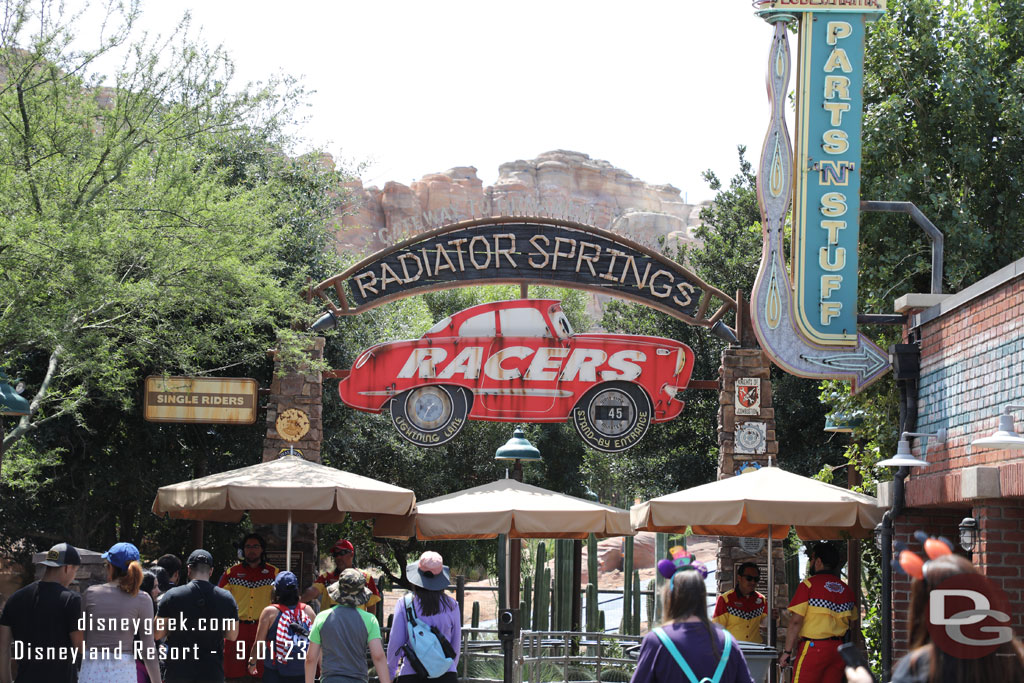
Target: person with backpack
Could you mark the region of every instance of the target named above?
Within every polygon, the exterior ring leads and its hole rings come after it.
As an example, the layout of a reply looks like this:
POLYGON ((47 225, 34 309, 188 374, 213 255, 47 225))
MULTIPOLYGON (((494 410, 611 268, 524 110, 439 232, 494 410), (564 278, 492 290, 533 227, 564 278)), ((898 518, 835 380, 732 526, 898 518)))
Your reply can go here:
POLYGON ((450 569, 444 565, 442 556, 438 552, 428 551, 423 553, 417 562, 406 566, 407 579, 413 586, 413 592, 407 594, 396 604, 387 653, 388 669, 395 677, 395 683, 409 683, 432 680, 447 683, 456 683, 458 679, 456 673, 461 644, 461 624, 457 602, 444 593, 450 582, 450 569))
MULTIPOLYGON (((276 574, 273 587, 274 602, 263 609, 260 615, 255 642, 266 641, 263 683, 304 683, 305 660, 309 642, 309 634, 316 616, 312 608, 299 600, 297 576, 288 570, 276 574)), ((256 676, 257 668, 256 647, 252 652, 248 661, 248 668, 250 675, 256 676)))
POLYGON ((368 600, 372 594, 366 585, 366 579, 362 572, 349 568, 342 572, 337 582, 330 584, 327 589, 336 606, 317 614, 309 634, 309 643, 305 663, 305 683, 314 683, 318 664, 321 669, 320 683, 351 683, 355 681, 367 682, 366 651, 369 650, 380 683, 391 683, 387 662, 381 640, 380 627, 375 616, 357 608, 368 600))
POLYGON ((664 623, 647 634, 643 639, 637 665, 631 681, 635 683, 754 683, 741 650, 731 635, 725 629, 709 620, 707 612, 705 580, 707 576, 707 568, 681 547, 672 559, 661 560, 658 565, 658 572, 668 580, 662 595, 664 623))

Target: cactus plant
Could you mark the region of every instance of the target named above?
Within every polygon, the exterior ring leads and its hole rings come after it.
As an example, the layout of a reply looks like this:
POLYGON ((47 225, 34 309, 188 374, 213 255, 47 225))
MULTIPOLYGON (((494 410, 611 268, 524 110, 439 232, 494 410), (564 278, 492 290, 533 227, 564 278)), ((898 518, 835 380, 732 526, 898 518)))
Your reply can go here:
POLYGON ((521 629, 525 630, 530 630, 532 611, 532 585, 528 580, 523 583, 522 606, 520 612, 521 629))
POLYGON ((586 588, 586 631, 592 633, 597 631, 599 625, 598 616, 599 610, 597 586, 595 582, 589 582, 586 588))
POLYGON ((534 612, 535 614, 534 625, 534 631, 547 631, 549 623, 549 609, 551 574, 550 570, 541 566, 541 578, 538 582, 534 597, 534 612))
POLYGON ((572 581, 572 556, 573 544, 571 540, 556 540, 555 567, 552 608, 552 630, 565 631, 571 630, 572 581))
POLYGON ((649 629, 658 622, 657 616, 656 605, 658 601, 658 594, 656 586, 656 579, 652 578, 648 583, 648 587, 650 594, 646 596, 646 606, 649 629))
POLYGON ((535 576, 533 590, 534 601, 532 622, 534 626, 534 630, 546 630, 547 626, 546 611, 546 600, 544 597, 546 593, 544 581, 546 557, 546 545, 542 542, 537 545, 537 554, 535 562, 535 576), (542 616, 542 606, 544 611, 542 616))

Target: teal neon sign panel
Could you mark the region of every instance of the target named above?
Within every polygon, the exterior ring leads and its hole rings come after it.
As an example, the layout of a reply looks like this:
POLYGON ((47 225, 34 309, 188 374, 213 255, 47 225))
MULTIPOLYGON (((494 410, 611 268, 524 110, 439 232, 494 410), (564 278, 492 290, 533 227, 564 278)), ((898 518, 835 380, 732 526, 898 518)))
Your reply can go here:
POLYGON ((857 291, 861 142, 864 42, 867 17, 859 12, 806 13, 801 20, 795 154, 793 269, 795 315, 798 328, 810 342, 825 345, 856 345, 857 291))

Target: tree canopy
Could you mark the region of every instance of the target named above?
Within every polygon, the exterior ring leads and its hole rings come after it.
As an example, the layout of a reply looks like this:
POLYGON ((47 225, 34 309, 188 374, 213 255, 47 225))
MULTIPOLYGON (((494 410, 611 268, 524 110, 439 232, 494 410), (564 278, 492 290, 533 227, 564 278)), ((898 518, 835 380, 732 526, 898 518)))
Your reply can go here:
POLYGON ((25 381, 33 413, 6 425, 1 485, 18 495, 0 495, 5 541, 66 536, 84 545, 142 538, 142 527, 155 528, 156 519, 142 520, 158 483, 180 480, 183 472, 218 471, 259 450, 262 428, 153 425, 141 420, 142 380, 151 374, 269 377, 266 350, 278 344, 298 355, 305 336, 290 326, 312 315, 300 294, 306 281, 336 270, 330 226, 342 177, 322 156, 288 157, 292 142, 284 131, 303 95, 290 80, 233 86, 231 62, 223 51, 192 39, 185 21, 165 39, 136 38, 137 5, 110 9, 105 26, 112 30, 91 49, 77 48, 75 22, 56 2, 8 2, 0 34, 0 198, 3 208, 0 252, 0 369, 25 381), (104 74, 96 69, 116 56, 124 58, 119 69, 104 74))

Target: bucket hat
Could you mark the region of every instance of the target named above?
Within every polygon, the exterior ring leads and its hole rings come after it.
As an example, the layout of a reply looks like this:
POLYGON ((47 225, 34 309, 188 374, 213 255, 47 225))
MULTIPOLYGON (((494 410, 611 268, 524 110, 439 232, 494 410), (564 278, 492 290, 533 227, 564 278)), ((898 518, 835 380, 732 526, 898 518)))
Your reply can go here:
POLYGON ((355 607, 365 604, 372 594, 366 586, 366 579, 362 572, 356 569, 349 568, 343 571, 336 582, 329 585, 326 590, 333 601, 339 604, 355 607))

